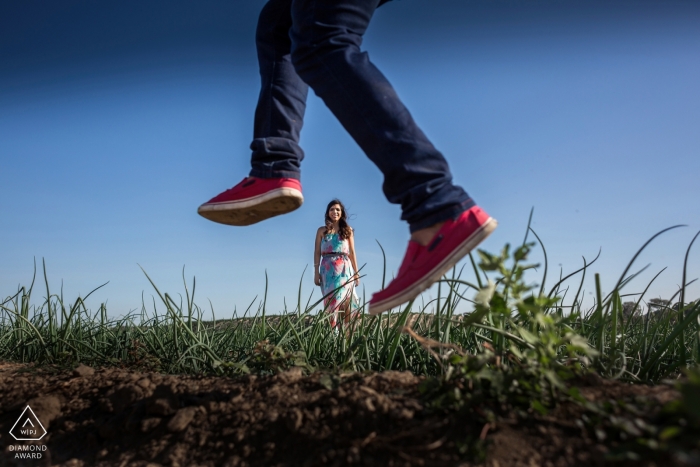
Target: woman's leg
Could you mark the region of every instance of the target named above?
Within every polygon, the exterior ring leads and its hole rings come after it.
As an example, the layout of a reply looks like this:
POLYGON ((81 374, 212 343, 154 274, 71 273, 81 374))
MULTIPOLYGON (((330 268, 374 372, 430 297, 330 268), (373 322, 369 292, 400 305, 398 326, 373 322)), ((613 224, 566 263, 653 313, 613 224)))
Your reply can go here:
POLYGON ((339 327, 341 322, 339 318, 340 318, 338 309, 333 309, 335 310, 327 310, 327 313, 330 315, 329 320, 329 324, 331 328, 331 329, 335 329, 339 327))
POLYGON ((351 330, 352 320, 354 319, 352 305, 353 307, 353 297, 354 287, 351 287, 348 292, 341 306, 342 314, 340 317, 344 329, 348 334, 351 330))

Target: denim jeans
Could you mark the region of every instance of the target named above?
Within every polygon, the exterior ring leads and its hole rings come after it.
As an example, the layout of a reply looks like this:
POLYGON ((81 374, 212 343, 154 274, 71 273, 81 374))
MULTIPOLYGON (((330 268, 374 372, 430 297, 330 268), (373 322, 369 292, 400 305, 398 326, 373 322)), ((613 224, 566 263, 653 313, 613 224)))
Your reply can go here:
POLYGON ((363 36, 377 7, 384 2, 379 0, 268 0, 260 15, 256 35, 256 41, 262 84, 255 116, 250 175, 263 178, 286 177, 300 179, 300 164, 304 157, 299 141, 309 87, 319 96, 365 153, 384 174, 383 192, 390 202, 401 205, 403 220, 407 221, 412 232, 456 216, 475 204, 465 191, 452 183, 452 177, 446 160, 418 127, 386 78, 370 61, 368 55, 360 50, 363 36))

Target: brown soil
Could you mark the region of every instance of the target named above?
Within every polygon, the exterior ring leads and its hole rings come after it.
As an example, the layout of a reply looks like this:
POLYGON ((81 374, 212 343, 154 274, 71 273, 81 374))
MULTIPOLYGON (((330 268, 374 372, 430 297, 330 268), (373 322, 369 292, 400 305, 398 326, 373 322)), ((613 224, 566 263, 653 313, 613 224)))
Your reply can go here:
MULTIPOLYGON (((521 466, 584 466, 607 465, 604 447, 595 443, 575 422, 581 412, 576 405, 563 405, 547 417, 534 417, 529 422, 505 421, 481 427, 463 416, 431 413, 423 407, 418 389, 419 378, 409 373, 391 372, 337 376, 319 373, 304 377, 300 370, 292 370, 270 377, 249 376, 240 378, 176 376, 112 369, 79 368, 73 371, 0 363, 0 466, 245 466, 350 465, 387 466, 437 466, 476 465, 479 443, 474 440, 484 439, 485 465, 492 467, 521 466), (17 441, 8 433, 28 403, 48 431, 39 443, 48 446, 40 460, 15 460, 17 441)), ((593 378, 580 382, 582 393, 591 400, 641 395, 656 397, 660 403, 678 396, 668 387, 631 386, 593 378)), ((633 464, 654 466, 650 460, 633 464)))

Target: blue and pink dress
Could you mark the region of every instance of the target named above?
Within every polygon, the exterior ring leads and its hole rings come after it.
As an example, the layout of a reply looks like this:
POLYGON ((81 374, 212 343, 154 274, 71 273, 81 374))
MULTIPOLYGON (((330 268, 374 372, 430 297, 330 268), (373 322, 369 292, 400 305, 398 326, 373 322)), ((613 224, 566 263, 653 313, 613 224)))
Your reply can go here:
POLYGON ((341 306, 346 300, 350 299, 350 311, 353 315, 359 307, 359 300, 355 291, 355 281, 351 279, 355 273, 349 257, 349 242, 340 238, 337 233, 323 234, 320 247, 321 252, 320 273, 322 292, 324 296, 328 295, 324 300, 324 311, 332 315, 330 320, 331 328, 339 327, 337 316, 341 306))

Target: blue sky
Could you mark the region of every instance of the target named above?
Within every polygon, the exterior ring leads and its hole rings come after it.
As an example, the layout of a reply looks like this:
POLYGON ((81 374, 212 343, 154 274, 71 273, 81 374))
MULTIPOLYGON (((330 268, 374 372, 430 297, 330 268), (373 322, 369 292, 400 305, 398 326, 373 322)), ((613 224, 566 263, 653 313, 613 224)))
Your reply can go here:
MULTIPOLYGON (((383 199, 380 175, 317 97, 310 93, 302 143, 306 153, 302 177, 306 202, 299 211, 247 228, 233 228, 207 222, 196 214, 197 206, 247 175, 252 124, 259 83, 253 35, 262 0, 227 2, 25 2, 1 6, 0 19, 0 295, 7 296, 31 281, 34 259, 46 261, 50 285, 71 300, 108 281, 87 303, 95 310, 104 300, 112 317, 141 307, 141 297, 154 294, 139 264, 164 292, 182 293, 182 268, 189 282, 197 277, 197 303, 225 318, 264 293, 266 271, 269 278, 268 311, 294 308, 301 276, 304 296, 312 292, 313 237, 328 200, 339 196, 352 216, 359 264, 366 264, 366 298, 381 285, 382 263, 378 240, 386 250, 389 275, 398 268, 409 236, 398 207, 383 199)), ((689 225, 658 238, 635 263, 652 266, 628 288, 640 292, 657 271, 669 267, 651 287, 648 297, 669 297, 680 284, 685 250, 700 226, 700 60, 700 7, 692 2, 645 2, 400 0, 378 9, 363 46, 394 86, 421 127, 449 161, 456 180, 501 224, 483 247, 493 251, 522 240, 530 211, 534 206, 533 226, 547 248, 551 277, 574 270, 602 249, 601 259, 593 266, 608 291, 639 247, 657 231, 675 224, 689 225)), ((698 244, 690 254, 689 277, 700 276, 698 244)), ((697 299, 700 288, 694 283, 690 295, 697 299)), ((532 258, 542 260, 539 248, 532 258)))

